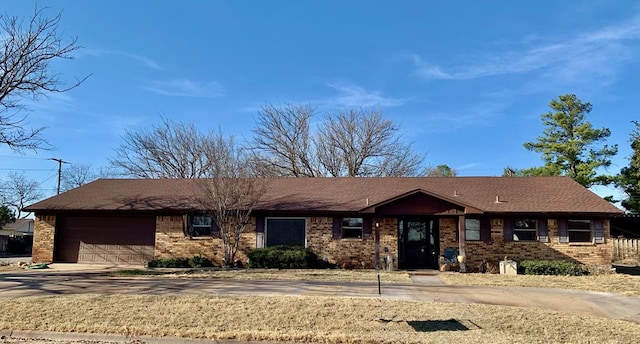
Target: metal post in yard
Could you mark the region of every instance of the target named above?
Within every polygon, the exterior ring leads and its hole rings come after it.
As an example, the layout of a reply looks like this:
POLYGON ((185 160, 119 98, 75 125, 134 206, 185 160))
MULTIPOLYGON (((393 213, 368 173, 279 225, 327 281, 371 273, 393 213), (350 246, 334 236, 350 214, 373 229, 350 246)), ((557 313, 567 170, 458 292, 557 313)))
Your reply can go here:
POLYGON ((381 291, 380 270, 380 247, 379 222, 375 221, 375 231, 374 235, 375 243, 375 268, 377 272, 378 287, 378 291, 379 295, 381 295, 381 291))

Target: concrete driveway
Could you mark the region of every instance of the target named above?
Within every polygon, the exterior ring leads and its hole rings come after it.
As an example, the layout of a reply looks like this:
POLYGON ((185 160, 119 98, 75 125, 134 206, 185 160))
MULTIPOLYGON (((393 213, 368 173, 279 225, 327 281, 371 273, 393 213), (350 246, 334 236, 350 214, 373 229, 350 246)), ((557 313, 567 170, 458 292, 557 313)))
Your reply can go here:
POLYGON ((22 271, 0 273, 0 297, 12 297, 38 295, 53 295, 94 293, 117 294, 194 294, 243 296, 254 295, 328 296, 374 298, 455 303, 472 303, 542 308, 557 311, 592 315, 624 320, 640 323, 640 297, 627 297, 609 293, 553 289, 508 287, 448 286, 439 279, 436 273, 412 275, 413 284, 382 284, 382 295, 378 295, 378 287, 376 283, 358 283, 299 281, 251 281, 207 279, 149 278, 137 277, 133 278, 109 277, 104 273, 114 267, 77 266, 71 271, 65 269, 22 271))

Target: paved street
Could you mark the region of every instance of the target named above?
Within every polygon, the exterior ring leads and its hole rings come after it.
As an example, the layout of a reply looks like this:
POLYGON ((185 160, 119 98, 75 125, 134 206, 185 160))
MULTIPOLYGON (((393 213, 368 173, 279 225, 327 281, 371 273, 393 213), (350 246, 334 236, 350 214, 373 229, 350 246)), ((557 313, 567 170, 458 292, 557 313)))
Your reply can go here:
POLYGON ((266 295, 319 296, 357 297, 460 303, 474 303, 543 308, 558 311, 600 316, 631 321, 640 323, 640 297, 626 297, 608 293, 552 289, 508 287, 448 286, 441 282, 435 273, 424 275, 419 274, 411 276, 414 284, 382 284, 382 296, 378 295, 377 283, 312 282, 308 281, 247 281, 212 279, 146 278, 139 277, 133 278, 107 277, 102 270, 94 271, 64 271, 35 270, 0 273, 0 297, 11 297, 37 295, 56 295, 90 293, 123 294, 195 294, 218 295, 266 295))

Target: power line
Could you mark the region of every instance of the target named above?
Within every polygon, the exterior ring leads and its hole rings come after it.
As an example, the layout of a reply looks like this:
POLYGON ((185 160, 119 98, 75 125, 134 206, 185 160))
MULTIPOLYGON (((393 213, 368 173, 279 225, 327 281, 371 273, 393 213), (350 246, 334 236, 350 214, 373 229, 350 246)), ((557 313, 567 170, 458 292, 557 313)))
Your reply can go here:
POLYGON ((57 194, 60 194, 61 174, 62 172, 62 164, 65 163, 71 163, 69 162, 61 160, 63 159, 55 158, 50 158, 47 160, 52 160, 58 162, 58 173, 57 190, 57 194))
POLYGON ((49 160, 46 158, 42 158, 28 157, 18 156, 4 155, 0 155, 0 157, 14 158, 19 159, 37 160, 49 160))
POLYGON ((7 171, 54 171, 54 169, 48 168, 50 169, 34 168, 0 168, 0 170, 7 171))

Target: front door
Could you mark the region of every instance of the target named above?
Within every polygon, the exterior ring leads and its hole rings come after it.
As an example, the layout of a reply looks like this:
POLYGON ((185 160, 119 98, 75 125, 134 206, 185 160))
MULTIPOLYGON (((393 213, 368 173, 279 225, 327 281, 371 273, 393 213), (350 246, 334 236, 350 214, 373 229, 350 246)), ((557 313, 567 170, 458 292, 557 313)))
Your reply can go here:
POLYGON ((439 251, 438 222, 437 218, 429 218, 422 217, 418 218, 407 218, 399 219, 398 224, 398 238, 399 268, 437 268, 439 251))

